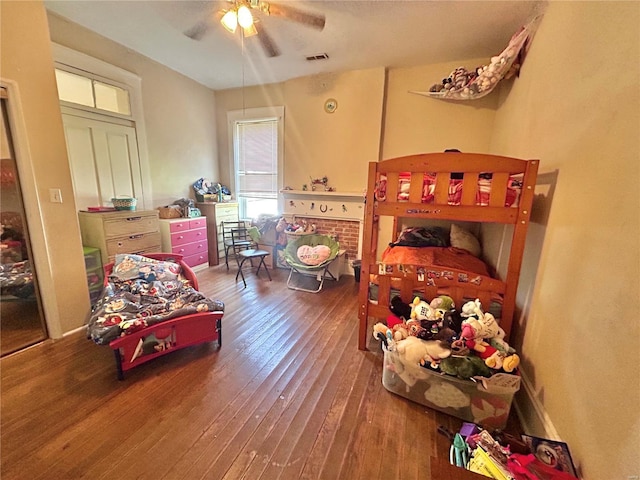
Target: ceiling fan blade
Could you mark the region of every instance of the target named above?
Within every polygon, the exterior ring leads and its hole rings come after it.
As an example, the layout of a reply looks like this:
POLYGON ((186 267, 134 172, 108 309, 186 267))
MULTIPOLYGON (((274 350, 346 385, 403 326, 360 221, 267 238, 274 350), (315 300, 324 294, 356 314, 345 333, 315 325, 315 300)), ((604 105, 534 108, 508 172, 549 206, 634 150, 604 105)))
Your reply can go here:
POLYGON ((211 23, 209 19, 205 20, 202 20, 183 32, 185 36, 197 41, 201 40, 211 27, 211 23))
POLYGON ((280 51, 272 39, 260 23, 255 23, 254 26, 256 28, 259 41, 265 52, 268 57, 275 57, 280 55, 280 51))
POLYGON ((325 27, 325 16, 321 14, 306 12, 290 6, 283 5, 264 2, 261 2, 261 7, 263 11, 269 15, 281 17, 321 30, 325 27))

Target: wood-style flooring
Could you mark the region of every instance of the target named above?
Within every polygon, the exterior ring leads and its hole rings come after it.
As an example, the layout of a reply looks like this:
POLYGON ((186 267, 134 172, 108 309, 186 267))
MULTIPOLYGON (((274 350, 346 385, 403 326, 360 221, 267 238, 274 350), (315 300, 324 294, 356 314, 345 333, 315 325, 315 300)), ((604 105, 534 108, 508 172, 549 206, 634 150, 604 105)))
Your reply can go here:
POLYGON ((25 300, 11 297, 7 298, 3 297, 0 301, 0 354, 4 356, 41 341, 47 337, 46 333, 42 324, 37 302, 35 299, 25 300))
POLYGON ((338 282, 328 282, 318 295, 287 289, 287 270, 272 270, 273 281, 247 274, 247 289, 234 280, 236 270, 227 271, 223 264, 198 273, 201 292, 225 302, 222 347, 207 344, 177 351, 127 372, 125 381, 118 381, 111 349, 95 345, 80 332, 56 341, 50 340, 1 360, 1 480, 76 479, 245 479, 250 480, 267 479, 435 479, 476 478, 475 474, 448 465, 449 440, 436 432, 439 424, 455 430, 462 422, 390 393, 381 385, 382 353, 373 337, 367 352, 357 350, 357 285, 351 276, 342 276, 338 282))

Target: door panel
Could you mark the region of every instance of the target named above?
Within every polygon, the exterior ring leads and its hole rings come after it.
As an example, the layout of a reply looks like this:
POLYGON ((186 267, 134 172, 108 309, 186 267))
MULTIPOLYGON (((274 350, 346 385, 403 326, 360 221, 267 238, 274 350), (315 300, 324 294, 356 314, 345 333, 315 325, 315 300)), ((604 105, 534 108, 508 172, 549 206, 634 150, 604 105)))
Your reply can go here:
POLYGON ((79 209, 83 209, 89 206, 100 205, 100 198, 95 163, 91 160, 93 156, 93 142, 90 129, 85 128, 81 128, 65 125, 65 133, 68 153, 73 179, 75 200, 79 209))
POLYGON ((1 89, 0 134, 0 216, 0 276, 2 280, 0 291, 0 355, 4 356, 41 341, 47 338, 47 334, 35 267, 24 206, 18 165, 20 160, 14 152, 6 102, 10 101, 4 97, 4 89, 1 89))
POLYGON ((90 206, 110 206, 112 197, 123 196, 131 196, 138 199, 138 208, 145 209, 135 128, 128 126, 63 114, 63 120, 67 142, 67 146, 74 184, 75 195, 78 209, 85 209, 90 206))

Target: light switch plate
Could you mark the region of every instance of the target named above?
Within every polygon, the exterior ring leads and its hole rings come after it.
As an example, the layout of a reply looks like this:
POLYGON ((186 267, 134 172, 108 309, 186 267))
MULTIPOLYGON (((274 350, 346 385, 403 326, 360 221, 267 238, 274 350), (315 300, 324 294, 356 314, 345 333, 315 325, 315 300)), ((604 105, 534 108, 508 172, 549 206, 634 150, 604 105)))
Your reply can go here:
POLYGON ((55 203, 62 203, 62 199, 61 190, 58 188, 51 188, 50 190, 49 188, 50 196, 50 202, 55 203))

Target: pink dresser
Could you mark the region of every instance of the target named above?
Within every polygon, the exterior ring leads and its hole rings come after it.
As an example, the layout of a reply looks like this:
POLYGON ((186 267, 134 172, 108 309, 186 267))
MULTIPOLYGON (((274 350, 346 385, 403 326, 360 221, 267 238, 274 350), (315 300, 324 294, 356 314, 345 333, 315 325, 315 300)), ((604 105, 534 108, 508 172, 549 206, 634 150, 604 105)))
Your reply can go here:
POLYGON ((163 252, 172 253, 183 255, 183 261, 195 270, 209 267, 207 232, 206 217, 196 217, 194 218, 164 219, 159 219, 162 248, 163 252))

